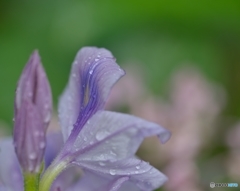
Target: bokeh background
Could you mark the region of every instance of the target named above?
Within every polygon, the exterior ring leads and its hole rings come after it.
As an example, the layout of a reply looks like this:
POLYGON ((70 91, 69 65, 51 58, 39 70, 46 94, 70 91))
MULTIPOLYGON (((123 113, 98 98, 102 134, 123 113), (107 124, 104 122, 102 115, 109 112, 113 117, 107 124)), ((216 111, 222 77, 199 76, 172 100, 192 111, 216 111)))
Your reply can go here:
MULTIPOLYGON (((14 93, 17 81, 24 66, 33 50, 38 48, 52 88, 54 102, 56 110, 58 98, 67 82, 71 64, 77 51, 84 46, 93 46, 104 47, 111 50, 120 65, 126 70, 127 74, 114 89, 107 107, 112 110, 128 112, 156 122, 171 130, 173 135, 170 141, 164 145, 160 145, 154 137, 147 139, 139 150, 138 155, 166 173, 170 181, 158 190, 171 191, 210 191, 209 182, 236 182, 240 185, 240 48, 240 1, 229 0, 207 1, 188 1, 184 0, 158 1, 127 0, 115 1, 100 0, 64 1, 45 0, 39 1, 28 1, 0 0, 0 117, 1 121, 0 128, 1 136, 11 134, 12 128, 14 93)), ((239 190, 232 188, 215 188, 215 190, 239 190)))

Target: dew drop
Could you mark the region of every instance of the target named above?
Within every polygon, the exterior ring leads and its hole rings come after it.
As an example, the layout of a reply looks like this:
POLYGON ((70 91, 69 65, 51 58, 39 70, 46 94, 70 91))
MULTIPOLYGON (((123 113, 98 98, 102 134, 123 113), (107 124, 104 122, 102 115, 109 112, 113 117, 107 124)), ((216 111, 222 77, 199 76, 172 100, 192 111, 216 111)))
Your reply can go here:
POLYGON ((102 154, 99 156, 99 160, 104 160, 105 158, 104 154, 102 154))
POLYGON ((37 158, 37 156, 35 152, 33 152, 29 154, 29 159, 33 160, 37 158))
POLYGON ((112 169, 110 169, 109 172, 111 175, 115 175, 116 174, 116 170, 112 169))
POLYGON ((15 118, 13 118, 12 121, 15 122, 15 118))
POLYGON ((136 168, 137 169, 139 170, 140 168, 141 167, 137 165, 136 168))
POLYGON ((96 63, 99 59, 97 58, 95 59, 96 63))
POLYGON ((107 165, 103 162, 99 162, 100 167, 101 166, 104 166, 107 165))
POLYGON ((99 131, 98 133, 97 131, 96 138, 99 142, 100 141, 104 139, 109 133, 106 131, 99 131))
POLYGON ((110 151, 110 154, 114 156, 117 156, 117 154, 112 151, 110 151))
POLYGON ((51 117, 51 113, 49 112, 47 112, 47 115, 45 117, 44 122, 47 123, 50 121, 51 117))
POLYGON ((87 137, 84 137, 83 140, 86 141, 87 141, 87 137))
POLYGON ((139 172, 140 171, 135 171, 135 174, 138 174, 139 172))
POLYGON ((93 70, 90 70, 89 72, 90 76, 93 72, 93 70))
POLYGON ((41 142, 39 145, 40 149, 46 148, 45 147, 45 142, 41 142))

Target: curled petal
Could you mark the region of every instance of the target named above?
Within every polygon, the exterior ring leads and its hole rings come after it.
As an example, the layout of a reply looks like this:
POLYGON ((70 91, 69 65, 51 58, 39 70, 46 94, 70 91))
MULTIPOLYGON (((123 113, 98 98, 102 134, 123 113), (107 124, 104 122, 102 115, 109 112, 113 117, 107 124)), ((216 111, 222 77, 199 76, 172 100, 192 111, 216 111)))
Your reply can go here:
MULTIPOLYGON (((91 171, 85 170, 84 174, 76 184, 68 188, 66 191, 78 191, 80 187, 82 191, 117 191, 123 184, 123 183, 129 179, 129 177, 120 177, 112 178, 114 177, 103 176, 97 173, 91 171), (93 183, 94 181, 94 185, 93 183)), ((134 191, 136 190, 131 190, 134 191)))
POLYGON ((23 191, 23 179, 20 168, 19 163, 16 156, 13 145, 12 140, 13 139, 5 139, 0 142, 0 190, 2 191, 4 190, 9 191, 7 190, 16 191, 23 191))
POLYGON ((156 169, 147 163, 136 158, 129 158, 113 162, 109 161, 108 162, 104 161, 91 161, 73 162, 80 166, 84 169, 88 171, 93 172, 97 175, 105 179, 106 183, 108 180, 108 186, 110 191, 111 184, 114 191, 113 187, 116 186, 115 190, 121 189, 122 190, 145 190, 150 191, 158 188, 162 185, 167 181, 167 177, 156 169), (124 181, 120 180, 125 177, 124 181), (134 189, 128 189, 132 187, 134 189))
POLYGON ((169 131, 158 125, 130 115, 113 112, 105 111, 99 111, 88 121, 78 136, 76 141, 72 150, 75 156, 75 161, 83 161, 88 160, 97 161, 101 160, 105 161, 110 160, 118 160, 130 157, 134 155, 139 147, 144 138, 149 136, 158 135, 158 136, 163 144, 169 139, 171 135, 169 131))
POLYGON ((120 77, 124 75, 124 71, 118 66, 112 54, 107 50, 103 48, 87 47, 81 49, 78 53, 72 66, 69 82, 63 94, 60 99, 59 110, 59 116, 64 138, 65 142, 69 136, 72 130, 73 130, 71 139, 74 141, 76 137, 81 130, 83 126, 90 117, 99 110, 103 109, 111 88, 118 81, 120 77))

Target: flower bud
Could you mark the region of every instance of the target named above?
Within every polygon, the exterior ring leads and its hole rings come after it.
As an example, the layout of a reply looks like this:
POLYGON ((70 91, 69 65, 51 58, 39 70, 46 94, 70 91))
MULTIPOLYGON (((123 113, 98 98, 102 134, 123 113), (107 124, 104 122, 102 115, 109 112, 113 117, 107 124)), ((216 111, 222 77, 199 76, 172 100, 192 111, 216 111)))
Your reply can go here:
POLYGON ((41 63, 40 58, 37 51, 34 51, 24 69, 19 80, 16 92, 15 101, 15 120, 13 136, 15 149, 19 162, 24 172, 29 172, 34 173, 39 172, 39 170, 44 154, 46 142, 45 137, 46 130, 51 118, 52 103, 52 99, 50 86, 44 70, 41 63))

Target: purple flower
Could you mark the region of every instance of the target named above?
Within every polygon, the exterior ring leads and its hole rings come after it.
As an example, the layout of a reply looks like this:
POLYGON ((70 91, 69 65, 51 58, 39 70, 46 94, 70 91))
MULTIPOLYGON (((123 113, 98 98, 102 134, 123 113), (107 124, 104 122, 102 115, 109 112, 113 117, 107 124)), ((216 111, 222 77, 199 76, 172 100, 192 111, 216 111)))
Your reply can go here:
MULTIPOLYGON (((53 191, 76 191, 74 190, 93 191, 97 190, 108 191, 145 190, 150 191, 160 187, 167 180, 166 176, 147 163, 137 158, 135 154, 143 139, 148 136, 157 135, 163 144, 170 138, 170 132, 158 125, 130 115, 107 111, 103 110, 112 86, 126 73, 117 65, 114 58, 108 50, 101 48, 88 47, 80 50, 73 64, 68 85, 60 99, 59 108, 59 116, 63 137, 62 141, 60 134, 50 135, 47 136, 47 145, 45 155, 45 170, 42 174, 39 186, 39 191, 43 191, 51 189, 53 191)), ((16 190, 8 179, 14 176, 8 172, 1 172, 4 169, 15 169, 17 177, 20 177, 18 182, 19 190, 23 190, 22 182, 19 167, 13 151, 8 164, 3 168, 0 163, 0 177, 5 177, 0 179, 0 189, 1 183, 11 189, 16 190)), ((3 151, 0 155, 0 162, 5 158, 3 151)), ((1 148, 6 149, 6 145, 1 144, 1 148)))
POLYGON ((15 121, 13 135, 14 144, 17 157, 20 164, 24 172, 39 172, 39 171, 44 154, 45 146, 45 135, 46 129, 49 123, 51 118, 52 102, 51 90, 43 68, 41 64, 40 58, 37 51, 34 51, 23 71, 18 83, 15 100, 15 121))

